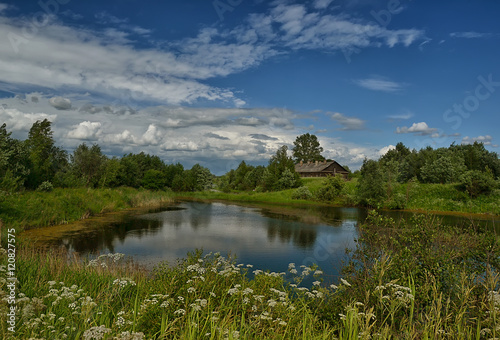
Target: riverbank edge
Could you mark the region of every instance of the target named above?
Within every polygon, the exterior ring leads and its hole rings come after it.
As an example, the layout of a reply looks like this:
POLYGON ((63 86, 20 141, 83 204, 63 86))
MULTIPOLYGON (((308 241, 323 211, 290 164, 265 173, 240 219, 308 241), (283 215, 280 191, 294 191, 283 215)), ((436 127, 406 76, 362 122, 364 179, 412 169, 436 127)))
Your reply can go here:
MULTIPOLYGON (((195 200, 209 202, 215 202, 249 204, 265 204, 277 206, 287 206, 298 207, 303 206, 344 207, 363 208, 354 204, 323 202, 314 200, 292 199, 291 195, 294 189, 268 193, 241 192, 235 193, 226 193, 215 191, 172 193, 172 191, 153 191, 145 189, 137 189, 124 187, 109 189, 93 189, 81 188, 55 189, 51 192, 40 192, 36 191, 19 193, 6 198, 0 203, 0 226, 17 228, 21 231, 58 225, 62 225, 113 212, 119 212, 136 208, 156 209, 172 204, 180 200, 195 200), (45 212, 42 215, 36 212, 45 212)), ((439 214, 488 219, 500 216, 491 212, 482 213, 446 210, 418 209, 379 209, 383 211, 398 211, 428 214, 439 214)))
POLYGON ((83 188, 55 189, 50 192, 40 192, 34 191, 15 194, 4 199, 0 204, 0 226, 11 228, 13 227, 20 231, 66 224, 87 219, 91 217, 97 217, 109 213, 114 213, 141 208, 148 209, 157 209, 174 203, 172 191, 154 191, 143 189, 137 189, 125 187, 110 189, 93 189, 83 188))
MULTIPOLYGON (((237 203, 244 204, 267 204, 277 206, 292 206, 296 207, 311 206, 316 206, 342 208, 342 207, 357 208, 366 208, 366 207, 359 205, 340 204, 323 202, 313 200, 293 199, 280 202, 262 199, 250 199, 253 195, 245 193, 231 193, 231 194, 216 192, 206 193, 208 192, 192 192, 190 193, 179 193, 174 196, 174 200, 187 200, 205 202, 237 203), (226 198, 221 198, 218 194, 223 194, 226 198), (227 198, 230 194, 232 198, 227 198)), ((376 210, 385 211, 394 211, 409 212, 423 214, 434 214, 458 216, 485 219, 483 218, 492 219, 500 216, 500 214, 490 213, 481 213, 441 210, 413 209, 389 209, 383 208, 376 210)))

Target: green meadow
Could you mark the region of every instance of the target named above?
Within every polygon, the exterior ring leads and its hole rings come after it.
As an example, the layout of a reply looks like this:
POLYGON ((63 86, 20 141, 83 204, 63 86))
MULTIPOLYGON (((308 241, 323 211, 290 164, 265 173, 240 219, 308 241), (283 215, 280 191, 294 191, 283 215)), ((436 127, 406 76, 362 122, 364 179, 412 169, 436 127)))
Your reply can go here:
POLYGON ((175 263, 162 263, 151 271, 143 270, 121 254, 106 254, 91 260, 54 250, 44 251, 20 244, 16 252, 16 291, 15 333, 10 332, 7 321, 9 288, 6 274, 9 255, 4 248, 1 252, 0 333, 2 338, 31 339, 495 339, 500 327, 499 259, 500 251, 494 230, 464 229, 443 225, 431 216, 418 216, 407 226, 373 212, 361 227, 357 248, 352 250, 351 261, 345 264, 341 277, 336 284, 325 284, 321 268, 300 266, 291 263, 280 272, 266 272, 233 258, 225 258, 218 254, 205 254, 198 250, 175 263), (303 279, 314 277, 313 285, 303 285, 303 279))

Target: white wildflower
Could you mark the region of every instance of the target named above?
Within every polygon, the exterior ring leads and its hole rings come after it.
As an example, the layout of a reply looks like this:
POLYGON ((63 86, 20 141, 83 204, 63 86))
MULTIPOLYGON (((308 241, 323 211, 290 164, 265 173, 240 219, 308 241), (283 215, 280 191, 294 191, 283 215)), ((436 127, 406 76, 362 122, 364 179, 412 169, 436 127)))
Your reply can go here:
POLYGON ((196 311, 200 311, 202 310, 201 306, 195 303, 191 303, 193 304, 190 304, 190 307, 194 309, 196 311))
POLYGON ((97 340, 104 339, 105 335, 106 334, 111 332, 111 329, 107 328, 103 325, 99 326, 100 327, 95 326, 87 330, 83 333, 83 339, 85 340, 89 340, 93 339, 97 340))
POLYGON ((348 287, 352 286, 351 285, 350 283, 345 280, 345 279, 342 278, 340 279, 342 283, 343 284, 348 287))
POLYGON ((252 294, 254 292, 253 289, 249 288, 245 288, 242 292, 243 295, 252 294))
POLYGON ((187 312, 183 309, 179 309, 175 311, 174 314, 177 315, 185 315, 186 313, 187 312))
POLYGON ((271 299, 267 301, 268 305, 271 307, 275 307, 277 305, 277 301, 273 300, 275 299, 271 299))

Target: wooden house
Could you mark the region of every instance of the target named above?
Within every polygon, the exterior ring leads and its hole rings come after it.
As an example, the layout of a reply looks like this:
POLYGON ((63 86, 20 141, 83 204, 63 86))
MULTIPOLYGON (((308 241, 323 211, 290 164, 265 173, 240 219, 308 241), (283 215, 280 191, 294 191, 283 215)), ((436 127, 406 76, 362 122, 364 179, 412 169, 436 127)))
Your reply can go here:
POLYGON ((348 177, 348 171, 335 161, 328 161, 330 162, 325 161, 305 162, 301 162, 295 165, 295 171, 302 177, 325 177, 329 175, 335 176, 337 174, 341 174, 346 180, 348 177))

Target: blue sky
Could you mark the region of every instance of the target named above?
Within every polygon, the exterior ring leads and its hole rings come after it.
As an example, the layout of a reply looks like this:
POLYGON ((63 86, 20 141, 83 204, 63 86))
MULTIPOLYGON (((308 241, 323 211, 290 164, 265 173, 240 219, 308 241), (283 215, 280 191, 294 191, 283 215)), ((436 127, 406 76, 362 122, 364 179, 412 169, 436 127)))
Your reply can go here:
POLYGON ((410 148, 439 147, 481 141, 492 151, 498 151, 500 118, 500 2, 492 0, 474 1, 345 0, 276 1, 238 0, 192 1, 80 0, 0 1, 0 123, 4 122, 16 138, 25 139, 33 121, 46 118, 52 121, 57 144, 71 151, 81 143, 98 143, 106 154, 119 156, 129 152, 145 152, 158 155, 167 162, 182 162, 187 168, 198 162, 220 175, 245 160, 253 164, 265 164, 281 144, 292 146, 296 136, 307 132, 316 134, 325 150, 324 155, 357 170, 365 157, 375 159, 401 141, 410 148))

